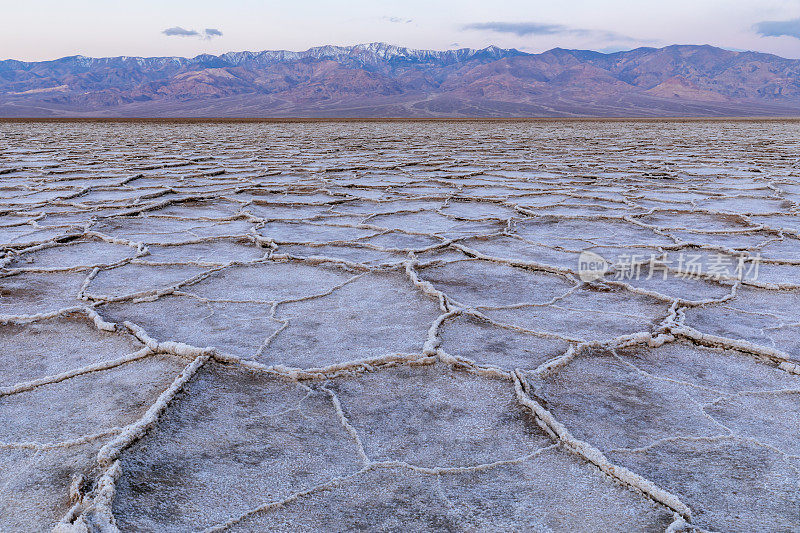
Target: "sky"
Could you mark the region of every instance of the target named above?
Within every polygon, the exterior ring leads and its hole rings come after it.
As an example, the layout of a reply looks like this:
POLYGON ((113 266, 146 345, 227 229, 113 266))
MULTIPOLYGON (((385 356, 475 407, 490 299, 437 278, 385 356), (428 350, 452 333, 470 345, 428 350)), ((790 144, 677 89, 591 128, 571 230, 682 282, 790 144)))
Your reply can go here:
POLYGON ((428 49, 479 48, 491 45, 537 53, 556 47, 587 49, 608 52, 647 46, 659 47, 671 44, 707 44, 735 50, 755 50, 800 59, 800 0, 558 0, 491 0, 357 0, 346 2, 311 0, 272 1, 256 0, 137 0, 0 0, 0 59, 47 60, 77 54, 88 56, 193 56, 203 53, 220 54, 228 51, 285 49, 298 51, 325 44, 346 45, 380 41, 407 47, 428 49))

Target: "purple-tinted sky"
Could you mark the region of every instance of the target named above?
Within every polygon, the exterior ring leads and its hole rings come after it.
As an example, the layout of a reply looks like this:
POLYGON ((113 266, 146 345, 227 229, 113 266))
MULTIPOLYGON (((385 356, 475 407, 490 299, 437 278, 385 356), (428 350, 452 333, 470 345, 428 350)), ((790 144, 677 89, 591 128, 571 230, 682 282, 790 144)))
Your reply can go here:
POLYGON ((300 50, 323 44, 345 45, 377 41, 417 48, 483 47, 491 44, 536 52, 559 46, 607 51, 672 44, 710 44, 726 48, 764 51, 800 59, 800 0, 684 0, 662 1, 624 0, 566 0, 559 2, 536 0, 490 1, 456 0, 357 0, 348 2, 228 0, 224 2, 205 0, 141 1, 105 0, 35 0, 13 2, 5 0, 0 21, 0 58, 42 60, 77 54, 92 56, 145 55, 189 55, 245 50, 281 49, 300 50))

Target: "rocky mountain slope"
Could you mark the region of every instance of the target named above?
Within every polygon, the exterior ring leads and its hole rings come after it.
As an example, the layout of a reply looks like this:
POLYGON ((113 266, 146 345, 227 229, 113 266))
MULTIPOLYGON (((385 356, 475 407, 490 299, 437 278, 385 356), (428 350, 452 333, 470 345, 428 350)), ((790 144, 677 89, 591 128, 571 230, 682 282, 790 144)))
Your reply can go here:
POLYGON ((440 51, 416 50, 377 43, 349 47, 321 46, 302 52, 279 51, 241 52, 193 57, 131 57, 93 58, 74 56, 43 62, 0 61, 0 116, 72 116, 355 117, 648 116, 710 116, 755 115, 792 116, 800 114, 800 61, 754 52, 736 52, 708 46, 676 45, 658 49, 644 48, 608 54, 590 51, 555 49, 536 55, 497 47, 440 51))

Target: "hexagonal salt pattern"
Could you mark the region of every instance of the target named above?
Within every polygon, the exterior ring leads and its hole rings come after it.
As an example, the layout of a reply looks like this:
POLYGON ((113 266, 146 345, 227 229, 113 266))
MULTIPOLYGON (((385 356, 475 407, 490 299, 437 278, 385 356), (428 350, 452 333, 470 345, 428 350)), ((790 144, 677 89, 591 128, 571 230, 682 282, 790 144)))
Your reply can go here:
POLYGON ((0 531, 352 531, 799 531, 800 319, 800 212, 796 162, 799 125, 788 122, 689 123, 551 122, 368 123, 0 124, 0 531))

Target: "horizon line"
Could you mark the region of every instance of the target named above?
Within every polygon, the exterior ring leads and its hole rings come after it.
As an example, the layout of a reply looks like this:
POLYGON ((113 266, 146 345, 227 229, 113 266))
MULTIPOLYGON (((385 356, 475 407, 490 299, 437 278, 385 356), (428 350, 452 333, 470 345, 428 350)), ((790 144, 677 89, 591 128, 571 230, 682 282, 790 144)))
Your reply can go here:
POLYGON ((202 53, 192 56, 167 55, 159 56, 123 55, 89 56, 81 54, 72 54, 50 59, 28 61, 12 58, 0 59, 0 63, 11 61, 29 64, 34 63, 44 63, 73 58, 102 59, 136 58, 147 59, 196 59, 203 56, 218 57, 235 53, 245 53, 258 54, 266 52, 284 52, 300 54, 327 47, 343 49, 349 49, 372 45, 382 45, 406 50, 414 52, 457 52, 467 50, 477 52, 492 49, 515 52, 525 55, 533 56, 545 54, 556 50, 590 52, 605 55, 611 55, 645 49, 650 50, 661 50, 673 47, 705 47, 737 53, 753 53, 762 54, 789 60, 800 60, 777 55, 773 53, 754 50, 745 50, 729 48, 708 44, 675 43, 659 47, 651 46, 642 46, 610 52, 604 52, 592 49, 554 47, 540 52, 529 52, 514 48, 503 48, 493 44, 480 48, 472 48, 468 47, 441 49, 427 48, 415 48, 387 43, 382 41, 375 41, 371 42, 359 43, 351 45, 342 45, 324 44, 310 47, 304 50, 273 49, 249 50, 230 50, 217 55, 208 53, 202 53))
POLYGON ((800 122, 800 115, 792 116, 743 116, 607 116, 539 117, 534 116, 526 117, 77 117, 73 116, 55 117, 0 117, 0 123, 51 122, 97 122, 110 123, 115 122, 170 123, 265 123, 366 122, 800 122))

